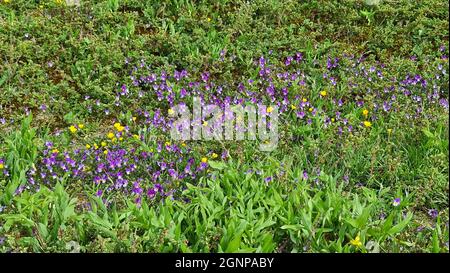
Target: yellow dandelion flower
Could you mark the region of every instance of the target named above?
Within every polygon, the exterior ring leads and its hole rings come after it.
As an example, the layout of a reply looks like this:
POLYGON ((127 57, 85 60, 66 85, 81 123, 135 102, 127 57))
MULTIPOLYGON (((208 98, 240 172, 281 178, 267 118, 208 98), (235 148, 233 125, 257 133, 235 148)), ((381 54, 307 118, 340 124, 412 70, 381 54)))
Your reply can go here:
POLYGON ((214 153, 213 152, 211 157, 214 159, 218 157, 218 154, 214 153))
POLYGON ((119 123, 114 123, 114 128, 116 128, 116 129, 122 125, 119 123))
POLYGON ((331 121, 334 122, 335 122, 335 118, 331 118, 331 121))
POLYGON ((208 124, 207 120, 206 122, 205 120, 203 123, 203 126, 207 126, 208 124))
POLYGON ((212 19, 209 17, 207 19, 208 22, 211 22, 212 19))
POLYGON ((372 123, 369 121, 364 121, 364 126, 369 128, 370 127, 372 126, 372 123))
POLYGON ((303 102, 307 102, 307 99, 305 98, 302 99, 303 102))
POLYGON ((116 128, 118 132, 122 132, 125 128, 124 126, 120 126, 116 128))
POLYGON ((104 150, 103 154, 104 153, 106 156, 108 154, 108 150, 104 150))
POLYGON ((165 146, 170 146, 172 144, 169 142, 165 142, 165 146))
POLYGON ((123 137, 119 137, 119 141, 123 141, 123 137))
POLYGON ((269 106, 266 110, 267 113, 271 113, 273 111, 273 107, 269 106))
POLYGON ((391 134, 392 133, 392 129, 387 129, 388 134, 391 134))
POLYGON ((201 160, 202 163, 205 163, 209 160, 205 157, 203 157, 201 160))
POLYGON ((107 136, 109 139, 113 139, 114 137, 114 133, 110 132, 107 134, 107 136))
POLYGON ((369 112, 367 109, 364 109, 362 113, 363 113, 364 116, 367 116, 369 112))
POLYGON ((95 142, 94 144, 94 149, 96 149, 96 151, 99 147, 95 142))
POLYGON ((169 110, 168 108, 168 113, 169 115, 173 115, 175 113, 173 109, 171 107, 169 110))
POLYGON ((78 128, 81 129, 83 129, 84 128, 84 124, 80 123, 79 125, 78 123, 78 128))
POLYGON ((291 105, 291 109, 294 110, 298 109, 297 108, 295 105, 291 105))
POLYGON ((360 239, 360 238, 359 234, 355 239, 350 240, 350 244, 357 247, 361 247, 362 245, 362 243, 360 239))
POLYGON ((77 130, 77 128, 76 127, 72 125, 72 126, 69 127, 69 129, 71 133, 75 133, 77 130))
POLYGON ((4 169, 4 164, 0 163, 0 170, 3 169, 4 169))
POLYGON ((90 149, 91 147, 91 145, 87 144, 86 145, 86 149, 90 149))
POLYGON ((134 121, 136 121, 137 117, 133 116, 132 119, 134 121))
POLYGON ((53 148, 52 153, 59 153, 59 150, 58 149, 54 149, 53 148))
POLYGON ((314 109, 310 107, 308 110, 310 112, 314 111, 312 110, 314 109))
POLYGON ((327 95, 327 91, 324 90, 320 92, 320 94, 323 98, 324 97, 327 95))
POLYGON ((104 141, 102 141, 101 144, 102 147, 106 147, 107 145, 108 144, 104 141))
POLYGON ((186 147, 186 143, 183 142, 181 145, 183 146, 181 147, 186 147))

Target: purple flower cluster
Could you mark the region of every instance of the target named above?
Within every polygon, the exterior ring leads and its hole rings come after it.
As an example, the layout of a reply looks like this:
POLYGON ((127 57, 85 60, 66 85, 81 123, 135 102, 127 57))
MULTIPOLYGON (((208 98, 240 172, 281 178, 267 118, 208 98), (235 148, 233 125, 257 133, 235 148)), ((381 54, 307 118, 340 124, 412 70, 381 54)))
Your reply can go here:
POLYGON ((115 194, 122 194, 133 197, 138 204, 145 198, 152 200, 158 196, 164 197, 176 195, 184 188, 180 186, 180 181, 191 182, 196 181, 197 177, 205 174, 208 164, 194 159, 190 149, 167 143, 156 142, 155 147, 150 149, 143 149, 135 143, 128 142, 109 145, 105 147, 78 149, 61 153, 56 149, 51 142, 47 142, 40 162, 27 173, 28 184, 25 188, 38 190, 41 184, 51 186, 60 181, 68 181, 72 184, 80 184, 100 196, 115 194))
MULTIPOLYGON (((416 68, 391 78, 393 69, 381 63, 370 61, 364 56, 360 57, 345 54, 307 63, 299 51, 292 55, 278 58, 273 54, 259 57, 255 62, 253 76, 233 81, 225 80, 216 70, 196 72, 187 70, 155 71, 141 59, 135 66, 128 58, 126 64, 130 68, 129 83, 119 83, 113 109, 106 109, 105 113, 123 113, 123 109, 131 111, 134 117, 133 123, 128 126, 118 125, 119 132, 112 137, 119 140, 113 143, 109 141, 107 146, 90 145, 85 148, 59 152, 52 142, 47 142, 36 166, 27 173, 28 183, 23 189, 38 189, 41 184, 50 186, 59 181, 86 187, 102 199, 115 193, 130 196, 138 203, 158 197, 176 197, 183 189, 187 182, 194 183, 208 171, 207 160, 200 160, 193 150, 180 144, 172 144, 162 140, 152 142, 140 135, 133 141, 132 132, 145 131, 150 134, 165 138, 175 118, 167 114, 169 109, 176 105, 191 105, 193 96, 201 98, 202 104, 213 104, 223 108, 230 105, 277 105, 283 124, 293 124, 297 126, 316 127, 334 132, 339 138, 365 130, 375 125, 379 119, 388 120, 392 116, 410 121, 433 118, 436 109, 448 112, 448 58, 437 58, 435 67, 428 67, 425 73, 416 68)), ((298 179, 319 184, 320 169, 314 169, 309 175, 306 169, 298 179)), ((8 176, 8 168, 0 158, 1 173, 8 176)), ((275 180, 275 176, 266 176, 263 181, 268 184, 275 180)), ((220 55, 221 62, 225 62, 227 53, 223 50, 220 55)), ((91 108, 100 107, 101 103, 93 99, 91 108)), ((221 159, 228 157, 228 151, 222 151, 221 159)), ((417 59, 411 61, 413 67, 420 63, 417 59)), ((400 199, 395 199, 393 205, 400 205, 400 199)), ((348 184, 349 178, 346 174, 343 181, 348 184)), ((42 105, 40 110, 45 111, 48 106, 42 105)), ((74 132, 80 128, 75 125, 74 132)), ((86 101, 92 100, 88 95, 86 101)))

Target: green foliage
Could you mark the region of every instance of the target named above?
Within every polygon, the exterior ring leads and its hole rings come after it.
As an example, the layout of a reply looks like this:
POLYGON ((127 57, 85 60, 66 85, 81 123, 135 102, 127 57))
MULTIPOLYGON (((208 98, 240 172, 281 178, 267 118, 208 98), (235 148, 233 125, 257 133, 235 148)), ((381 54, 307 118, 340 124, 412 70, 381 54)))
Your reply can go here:
MULTIPOLYGON (((60 156, 89 144, 107 150, 111 142, 104 146, 100 144, 116 119, 135 131, 137 138, 123 140, 120 145, 151 154, 157 149, 157 141, 167 137, 149 125, 135 126, 133 115, 138 111, 148 111, 151 118, 159 107, 166 112, 169 105, 153 99, 124 96, 119 104, 116 97, 122 83, 132 86, 129 70, 144 61, 152 73, 186 69, 196 74, 209 70, 214 81, 234 85, 259 74, 253 63, 261 56, 270 56, 276 68, 293 52, 303 52, 305 80, 310 88, 292 87, 294 93, 315 102, 315 107, 331 117, 336 109, 330 100, 320 100, 319 90, 327 89, 330 98, 347 101, 362 97, 370 111, 375 107, 375 92, 382 93, 391 79, 419 73, 429 78, 436 78, 435 66, 443 65, 442 79, 433 88, 448 100, 448 61, 440 57, 448 54, 448 2, 437 0, 415 1, 336 1, 190 1, 118 0, 82 1, 80 6, 67 6, 54 1, 0 0, 0 161, 0 219, 0 252, 322 252, 448 252, 448 178, 449 156, 448 110, 426 108, 428 118, 405 118, 405 112, 416 106, 400 99, 394 103, 399 112, 389 117, 380 116, 369 130, 336 137, 337 126, 332 123, 325 129, 322 115, 311 118, 311 126, 293 122, 296 113, 283 121, 279 149, 265 154, 255 148, 255 142, 221 143, 188 143, 194 158, 208 157, 208 169, 195 180, 177 181, 177 196, 135 202, 128 196, 96 195, 99 185, 68 175, 36 190, 26 176, 41 160, 45 141, 51 140, 60 156), (318 62, 338 53, 367 57, 371 64, 389 63, 384 82, 361 82, 350 73, 343 71, 332 75, 344 82, 331 87, 324 78, 324 73, 334 73, 321 68, 318 62), (85 123, 86 128, 73 135, 67 127, 85 123), (230 152, 226 160, 211 156, 212 152, 230 152), (350 93, 347 85, 351 82, 359 86, 360 92, 350 93), (302 172, 320 166, 318 171, 304 178, 302 172), (402 199, 398 206, 392 205, 395 198, 402 199), (447 51, 439 55, 441 45, 447 51)), ((350 122, 362 122, 365 118, 360 108, 345 105, 342 111, 350 122)), ((163 157, 164 150, 155 154, 153 165, 163 157)), ((412 94, 423 94, 418 83, 412 94)))
POLYGON ((34 164, 37 156, 37 146, 35 142, 35 129, 31 128, 32 115, 30 115, 23 120, 20 131, 14 132, 5 139, 8 148, 6 156, 6 162, 8 166, 11 166, 11 181, 3 185, 3 186, 0 190, 1 203, 5 205, 10 203, 16 190, 19 186, 23 186, 26 182, 26 173, 30 167, 34 164))

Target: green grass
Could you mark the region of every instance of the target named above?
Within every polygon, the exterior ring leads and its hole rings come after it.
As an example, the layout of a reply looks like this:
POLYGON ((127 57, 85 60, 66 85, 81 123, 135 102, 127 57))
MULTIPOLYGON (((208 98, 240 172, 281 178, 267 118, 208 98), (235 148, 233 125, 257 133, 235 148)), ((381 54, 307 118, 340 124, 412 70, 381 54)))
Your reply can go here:
MULTIPOLYGON (((139 1, 131 0, 81 1, 81 7, 69 7, 56 1, 0 0, 0 168, 0 252, 325 252, 448 252, 448 206, 449 128, 448 109, 426 100, 426 90, 433 90, 448 102, 448 60, 441 56, 448 55, 448 2, 435 0, 419 1, 382 1, 380 5, 370 6, 363 1, 189 1, 139 1), (97 166, 92 153, 85 159, 75 151, 94 150, 94 143, 110 153, 123 149, 130 153, 129 161, 139 152, 155 152, 155 157, 141 161, 133 178, 143 178, 142 184, 152 185, 153 171, 145 170, 144 165, 156 168, 163 159, 174 163, 180 155, 158 148, 157 143, 169 141, 167 133, 149 125, 143 112, 148 111, 152 117, 159 108, 165 116, 170 105, 151 92, 140 98, 131 78, 184 69, 190 71, 189 79, 169 82, 177 93, 188 80, 198 80, 204 71, 210 72, 211 81, 230 86, 223 94, 233 96, 239 84, 258 77, 258 60, 263 54, 277 71, 283 71, 285 58, 301 51, 305 59, 297 68, 306 75, 305 86, 291 86, 289 98, 306 98, 318 111, 309 124, 296 118, 294 109, 282 116, 279 147, 270 153, 259 151, 255 142, 188 142, 174 168, 182 173, 188 159, 208 158, 209 167, 196 177, 173 181, 166 186, 174 192, 173 198, 158 195, 153 199, 144 198, 139 206, 131 193, 114 192, 97 197, 97 191, 106 189, 92 182, 91 172, 97 166), (84 165, 88 177, 77 177, 69 172, 59 172, 59 178, 43 184, 37 193, 29 180, 29 173, 35 170, 39 176, 48 170, 42 162, 54 148, 62 161, 65 153, 84 165), (401 80, 418 74, 429 81, 427 87, 408 86, 412 96, 421 96, 425 100, 418 104, 396 88, 392 114, 380 110, 393 93, 384 93, 394 78, 401 80), (113 143, 106 135, 116 122, 126 125, 130 136, 113 143), (356 69, 385 66, 382 79, 371 80, 355 74, 356 69), (343 117, 355 128, 351 133, 337 134, 343 117), (339 69, 326 70, 327 57, 340 57, 339 69), (130 95, 115 99, 123 83, 129 87, 130 95), (362 65, 342 56, 367 57, 362 65), (336 117, 336 111, 342 112, 342 118, 325 125, 326 118, 336 117), (70 134, 68 127, 77 123, 85 126, 70 134), (324 72, 339 80, 336 86, 324 77, 324 72), (227 159, 215 158, 211 154, 228 152, 227 159), (369 129, 360 124, 369 118, 373 124, 369 129), (335 105, 339 98, 346 103, 342 107, 335 105), (362 108, 354 103, 359 100, 366 102, 362 108), (392 205, 395 198, 402 199, 398 206, 392 205), (135 70, 143 62, 150 67, 135 70), (319 94, 321 90, 328 90, 325 98, 319 94), (422 112, 413 117, 420 104, 422 112), (362 245, 354 243, 358 235, 362 245), (45 147, 50 140, 53 148, 45 147), (347 83, 358 84, 354 89, 347 83), (430 215, 433 208, 438 216, 430 215)), ((263 92, 266 86, 258 83, 248 88, 255 92, 263 92)), ((277 89, 284 87, 284 80, 278 79, 273 82, 277 89)), ((168 174, 162 173, 160 180, 171 180, 168 174)))

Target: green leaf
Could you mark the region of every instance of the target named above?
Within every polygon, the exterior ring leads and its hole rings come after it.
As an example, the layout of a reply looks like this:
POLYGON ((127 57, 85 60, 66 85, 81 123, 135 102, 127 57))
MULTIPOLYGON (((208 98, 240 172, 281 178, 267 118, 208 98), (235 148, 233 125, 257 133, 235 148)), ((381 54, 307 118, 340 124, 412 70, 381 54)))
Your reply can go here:
POLYGON ((46 225, 45 225, 42 223, 38 223, 37 228, 40 235, 40 236, 44 238, 44 239, 48 237, 48 231, 46 225))
POLYGON ((225 252, 229 253, 233 253, 237 251, 239 249, 241 242, 241 234, 238 234, 231 240, 226 249, 225 252))
POLYGON ((406 218, 396 225, 391 228, 388 232, 388 234, 392 235, 400 232, 405 228, 412 218, 413 214, 409 212, 408 213, 406 217, 406 218))
POLYGON ((227 165, 225 165, 227 164, 221 161, 217 161, 211 160, 209 161, 208 162, 209 166, 214 169, 221 170, 225 169, 227 165))

